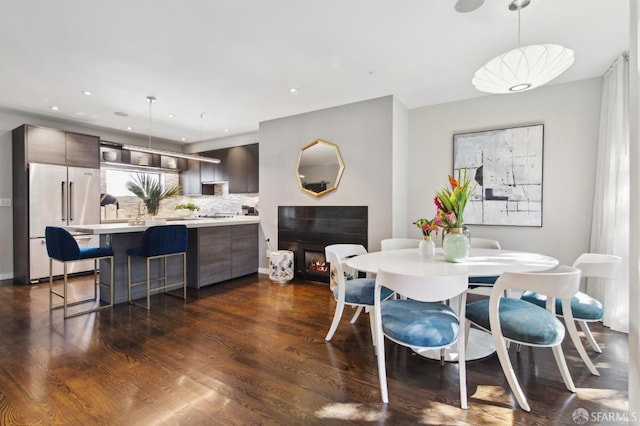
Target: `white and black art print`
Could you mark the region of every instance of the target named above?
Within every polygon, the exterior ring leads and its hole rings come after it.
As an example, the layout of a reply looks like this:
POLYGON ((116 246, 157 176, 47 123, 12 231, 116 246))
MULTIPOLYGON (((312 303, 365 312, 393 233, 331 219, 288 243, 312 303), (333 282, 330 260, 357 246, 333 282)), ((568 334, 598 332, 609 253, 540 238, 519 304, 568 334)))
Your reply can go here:
POLYGON ((543 143, 543 124, 529 126, 460 134, 454 134, 454 176, 457 176, 459 170, 467 169, 468 176, 477 184, 473 197, 468 203, 464 212, 464 223, 473 225, 542 226, 543 143))

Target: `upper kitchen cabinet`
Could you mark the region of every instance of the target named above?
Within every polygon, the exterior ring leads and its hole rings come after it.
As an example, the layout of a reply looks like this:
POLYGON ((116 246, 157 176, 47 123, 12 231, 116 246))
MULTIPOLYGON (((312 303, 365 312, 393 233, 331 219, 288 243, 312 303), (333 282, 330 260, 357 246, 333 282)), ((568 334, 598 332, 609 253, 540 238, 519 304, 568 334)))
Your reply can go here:
POLYGON ((96 136, 67 132, 66 135, 66 165, 70 166, 94 168, 100 168, 100 139, 96 136))
POLYGON ((100 162, 100 154, 99 137, 63 131, 42 127, 24 125, 14 130, 14 147, 23 151, 25 155, 24 163, 35 163, 56 164, 81 167, 99 168, 100 162))
POLYGON ((256 144, 246 145, 247 153, 247 193, 255 193, 259 192, 259 146, 256 142, 256 144))
POLYGON ((201 163, 201 181, 204 183, 219 182, 228 181, 227 156, 229 149, 219 149, 221 150, 208 151, 201 154, 203 156, 220 160, 220 163, 216 164, 212 163, 201 163))
POLYGON ((201 178, 202 182, 213 182, 228 181, 229 189, 229 193, 257 193, 259 189, 258 180, 259 146, 257 143, 248 145, 203 152, 202 155, 219 159, 221 164, 208 164, 205 172, 205 162, 201 166, 201 178))
POLYGON ((195 160, 186 160, 186 168, 180 175, 180 183, 183 195, 202 195, 201 182, 201 165, 204 165, 208 163, 201 163, 195 160))

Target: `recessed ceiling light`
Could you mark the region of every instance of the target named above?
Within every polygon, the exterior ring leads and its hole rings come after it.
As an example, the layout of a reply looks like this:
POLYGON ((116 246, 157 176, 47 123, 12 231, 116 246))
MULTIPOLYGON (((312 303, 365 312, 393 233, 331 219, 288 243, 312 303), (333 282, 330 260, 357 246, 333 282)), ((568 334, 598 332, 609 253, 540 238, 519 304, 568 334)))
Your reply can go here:
POLYGON ((290 93, 297 93, 298 91, 298 89, 293 87, 291 88, 289 88, 290 93))
POLYGON ((183 138, 182 136, 181 141, 185 141, 188 139, 184 137, 183 138))
POLYGON ((51 108, 50 109, 55 111, 59 110, 59 107, 54 105, 49 107, 51 108))
POLYGON ((224 132, 229 132, 229 130, 230 129, 226 128, 225 127, 224 132))
POLYGON ((175 118, 177 116, 174 114, 169 114, 168 116, 171 118, 175 118))
POLYGON ((134 129, 130 126, 127 126, 126 129, 128 130, 132 130, 134 129))
POLYGON ((123 117, 127 117, 128 115, 128 113, 117 111, 113 113, 115 114, 115 115, 123 117))
POLYGON ((87 90, 83 90, 82 93, 83 94, 88 96, 92 96, 95 94, 92 92, 87 90))

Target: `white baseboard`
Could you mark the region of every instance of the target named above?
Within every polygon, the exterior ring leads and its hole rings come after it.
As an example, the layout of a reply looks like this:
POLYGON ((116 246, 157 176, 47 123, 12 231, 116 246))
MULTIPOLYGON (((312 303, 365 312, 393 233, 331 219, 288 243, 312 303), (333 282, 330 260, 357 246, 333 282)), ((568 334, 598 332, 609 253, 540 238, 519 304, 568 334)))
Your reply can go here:
POLYGON ((14 277, 13 273, 7 273, 5 274, 0 274, 0 280, 4 280, 13 279, 14 277))
POLYGON ((267 268, 259 268, 258 271, 259 274, 264 274, 268 275, 269 273, 269 269, 267 268))

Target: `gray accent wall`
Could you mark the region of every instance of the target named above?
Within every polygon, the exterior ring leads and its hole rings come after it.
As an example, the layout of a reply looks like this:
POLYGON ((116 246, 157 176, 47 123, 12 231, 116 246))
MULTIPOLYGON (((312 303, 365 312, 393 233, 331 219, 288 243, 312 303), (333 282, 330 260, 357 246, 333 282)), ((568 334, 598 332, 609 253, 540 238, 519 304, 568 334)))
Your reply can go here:
MULTIPOLYGON (((434 192, 447 184, 447 175, 453 172, 453 134, 544 123, 543 201, 543 227, 470 226, 472 236, 499 240, 503 248, 539 252, 556 257, 562 264, 571 264, 580 253, 588 251, 590 238, 601 94, 601 78, 559 85, 550 85, 519 94, 491 95, 464 101, 414 109, 409 111, 409 200, 407 221, 431 216, 436 212, 433 202, 434 192)), ((415 227, 409 232, 410 237, 419 238, 419 230, 415 227)))
MULTIPOLYGON (((369 251, 380 250, 380 240, 391 235, 392 223, 392 148, 394 135, 393 128, 393 96, 375 99, 269 121, 261 122, 259 128, 260 154, 260 220, 262 232, 261 249, 267 248, 264 239, 270 239, 270 249, 277 249, 277 216, 278 206, 328 206, 332 205, 369 206, 369 251), (300 150, 315 139, 322 139, 338 145, 345 164, 345 168, 338 189, 319 199, 300 190, 296 177, 296 168, 300 150)), ((266 257, 261 256, 260 268, 266 268, 268 264, 266 257)))

